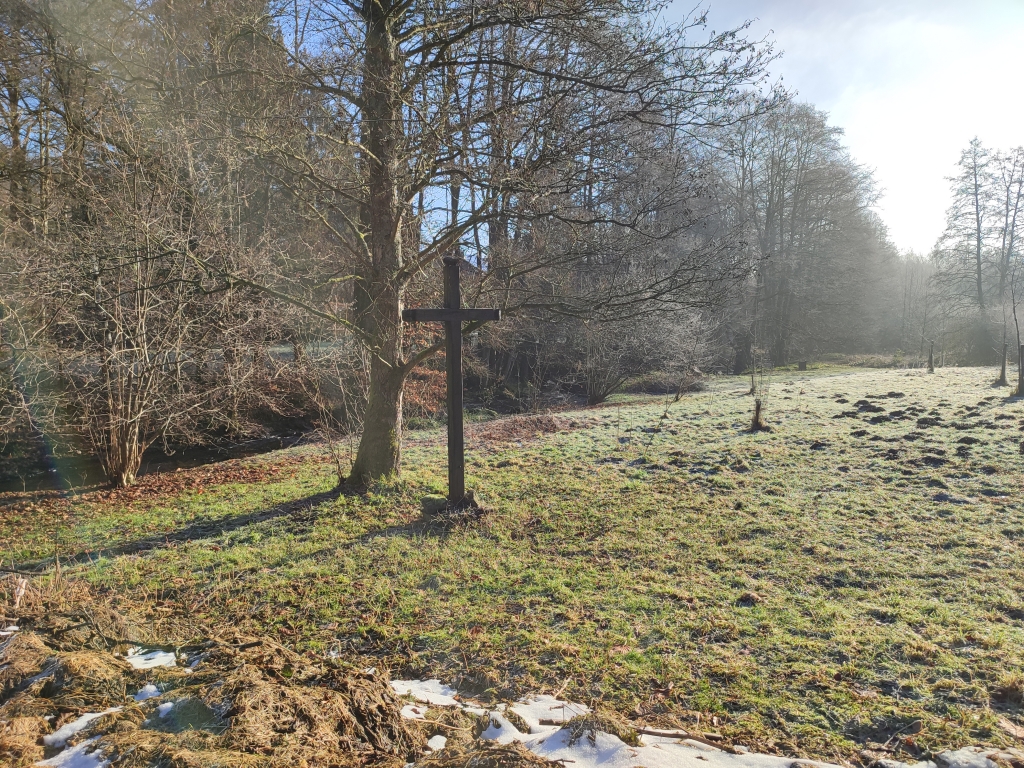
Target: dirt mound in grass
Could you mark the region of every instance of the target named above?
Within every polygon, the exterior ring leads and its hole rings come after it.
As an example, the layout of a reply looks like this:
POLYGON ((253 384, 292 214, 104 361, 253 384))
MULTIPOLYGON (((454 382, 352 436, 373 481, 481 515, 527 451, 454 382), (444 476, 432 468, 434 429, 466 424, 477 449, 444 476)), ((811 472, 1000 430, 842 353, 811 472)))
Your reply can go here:
POLYGON ((139 648, 135 626, 106 607, 108 621, 84 622, 78 617, 34 610, 15 617, 21 629, 0 641, 0 764, 22 768, 96 736, 95 747, 117 768, 205 768, 215 766, 288 766, 402 765, 423 752, 424 736, 415 724, 401 717, 402 704, 385 675, 363 671, 341 661, 300 654, 270 640, 236 633, 206 633, 198 639, 142 646, 143 651, 163 651, 157 658, 167 665, 144 668, 129 662, 128 653, 139 648), (83 726, 66 728, 57 740, 52 734, 77 721, 83 726), (101 713, 97 718, 81 724, 82 715, 101 713))
POLYGON ((532 415, 515 415, 495 420, 472 428, 469 434, 474 441, 490 443, 508 442, 533 438, 541 434, 548 434, 578 428, 585 425, 573 420, 552 414, 534 414, 532 415))

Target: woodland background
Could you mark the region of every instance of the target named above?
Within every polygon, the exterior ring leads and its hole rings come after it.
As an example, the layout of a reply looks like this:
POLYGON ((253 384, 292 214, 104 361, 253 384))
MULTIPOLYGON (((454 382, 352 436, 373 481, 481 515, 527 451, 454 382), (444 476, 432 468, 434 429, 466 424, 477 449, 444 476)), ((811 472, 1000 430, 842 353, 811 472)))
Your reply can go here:
MULTIPOLYGON (((845 361, 873 365, 922 365, 933 348, 938 365, 983 365, 1016 360, 1024 276, 1020 244, 1024 150, 994 150, 972 141, 951 179, 947 228, 930 254, 898 253, 871 207, 881 192, 823 113, 765 79, 774 51, 741 30, 713 33, 699 16, 676 28, 656 24, 653 3, 604 0, 525 3, 166 0, 151 3, 1 0, 0 25, 0 440, 9 468, 47 452, 92 454, 117 486, 133 484, 145 451, 224 445, 267 435, 317 430, 332 440, 361 433, 392 434, 444 418, 444 362, 435 327, 388 324, 400 306, 438 306, 441 256, 461 256, 469 304, 503 307, 503 322, 469 330, 467 398, 477 410, 530 411, 568 401, 598 404, 619 390, 686 391, 710 373, 742 374, 807 361, 845 361), (398 409, 362 430, 374 381, 398 409)), ((372 466, 398 469, 395 451, 372 466)))

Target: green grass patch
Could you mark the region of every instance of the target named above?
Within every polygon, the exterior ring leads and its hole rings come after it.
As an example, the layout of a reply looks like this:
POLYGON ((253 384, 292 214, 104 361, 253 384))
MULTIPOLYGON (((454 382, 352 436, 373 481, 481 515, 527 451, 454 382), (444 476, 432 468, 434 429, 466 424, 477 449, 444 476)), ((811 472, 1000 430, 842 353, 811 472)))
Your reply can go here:
POLYGON ((771 384, 767 415, 772 432, 748 433, 752 403, 743 377, 715 380, 708 390, 682 398, 648 397, 566 415, 576 429, 483 445, 468 433, 467 477, 491 512, 475 525, 433 532, 419 521, 419 497, 445 491, 444 442, 441 430, 417 430, 407 442, 402 481, 244 525, 231 521, 328 491, 335 480, 321 448, 307 447, 247 461, 281 465, 261 482, 214 485, 118 502, 69 501, 57 522, 27 515, 5 517, 0 532, 8 561, 51 556, 56 541, 65 553, 98 549, 209 522, 202 538, 120 557, 101 557, 73 572, 130 603, 186 611, 199 622, 239 624, 309 652, 347 654, 399 674, 429 676, 502 697, 537 690, 553 691, 652 724, 708 728, 755 749, 848 760, 867 744, 888 742, 912 755, 972 743, 1007 743, 996 718, 1019 716, 1024 685, 1024 495, 1024 403, 993 387, 990 369, 944 369, 938 372, 824 369, 778 372, 771 384))

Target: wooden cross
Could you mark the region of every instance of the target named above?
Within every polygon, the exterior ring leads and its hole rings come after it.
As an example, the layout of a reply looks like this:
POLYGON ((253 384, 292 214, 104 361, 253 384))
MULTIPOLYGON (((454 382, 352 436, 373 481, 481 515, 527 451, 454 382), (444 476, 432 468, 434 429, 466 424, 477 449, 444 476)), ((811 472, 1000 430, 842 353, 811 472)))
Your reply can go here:
POLYGON ((447 378, 448 442, 448 460, 449 502, 453 507, 461 504, 466 500, 463 413, 462 322, 500 320, 502 312, 498 309, 461 309, 460 270, 464 260, 460 258, 444 257, 444 309, 407 309, 402 312, 403 322, 445 322, 445 339, 447 378))

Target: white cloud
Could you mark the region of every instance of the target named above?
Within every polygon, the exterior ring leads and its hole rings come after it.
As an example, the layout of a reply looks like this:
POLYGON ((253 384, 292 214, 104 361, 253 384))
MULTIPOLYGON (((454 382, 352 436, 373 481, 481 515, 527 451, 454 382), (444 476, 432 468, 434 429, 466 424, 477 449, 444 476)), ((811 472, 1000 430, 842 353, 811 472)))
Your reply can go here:
MULTIPOLYGON (((857 160, 873 170, 885 194, 877 207, 898 247, 927 252, 941 232, 949 194, 945 177, 951 174, 959 154, 975 134, 992 149, 1024 145, 1024 98, 1021 93, 1024 40, 1024 0, 990 0, 969 4, 939 0, 837 0, 831 3, 790 0, 711 0, 708 17, 709 27, 721 30, 755 18, 750 35, 772 38, 784 55, 771 69, 801 98, 830 113, 833 123, 846 129, 846 143, 857 160)), ((678 19, 693 6, 677 0, 666 15, 678 19)))

